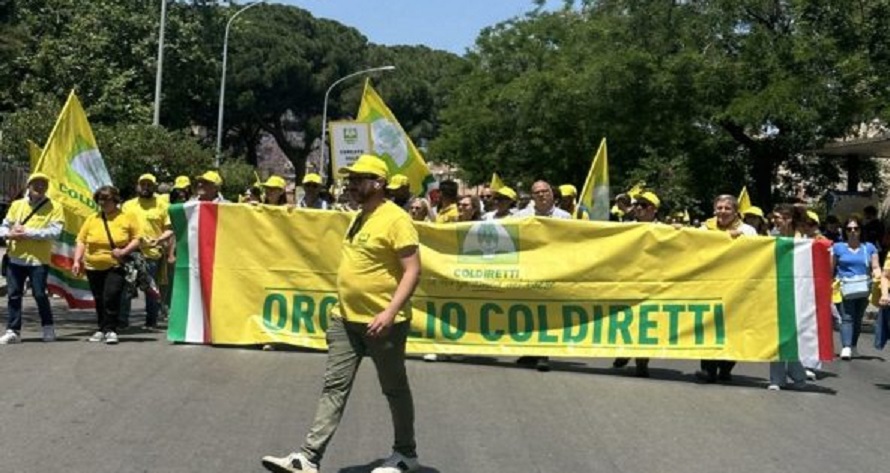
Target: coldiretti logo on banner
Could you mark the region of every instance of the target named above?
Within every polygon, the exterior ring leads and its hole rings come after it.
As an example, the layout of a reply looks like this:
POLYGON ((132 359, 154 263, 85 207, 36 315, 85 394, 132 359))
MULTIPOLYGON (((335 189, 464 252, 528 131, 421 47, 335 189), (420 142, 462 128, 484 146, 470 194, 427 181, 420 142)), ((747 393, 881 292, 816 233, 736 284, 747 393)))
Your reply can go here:
POLYGON ((468 228, 458 228, 460 247, 458 261, 466 263, 488 264, 519 264, 520 245, 518 225, 516 223, 505 225, 496 221, 476 222, 468 228))
MULTIPOLYGON (((416 224, 421 241, 422 279, 411 301, 412 317, 408 350, 417 353, 456 353, 485 355, 634 356, 752 360, 830 359, 832 355, 828 244, 813 241, 756 237, 733 240, 723 233, 656 225, 540 219, 442 225, 416 224)), ((339 244, 348 224, 348 214, 271 207, 190 203, 170 209, 177 237, 176 277, 168 336, 173 341, 225 344, 285 343, 314 348, 325 348, 324 332, 335 304, 339 244), (265 241, 265 245, 243 245, 244 241, 265 241)))

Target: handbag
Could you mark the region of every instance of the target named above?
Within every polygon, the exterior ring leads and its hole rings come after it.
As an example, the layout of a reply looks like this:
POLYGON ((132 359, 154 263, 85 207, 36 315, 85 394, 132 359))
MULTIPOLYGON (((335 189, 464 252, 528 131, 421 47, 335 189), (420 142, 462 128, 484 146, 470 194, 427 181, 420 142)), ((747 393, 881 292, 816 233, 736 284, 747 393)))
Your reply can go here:
MULTIPOLYGON (((20 225, 25 225, 50 199, 45 197, 45 198, 41 200, 21 222, 20 225)), ((6 276, 10 260, 8 253, 4 253, 0 262, 0 275, 6 276)))
MULTIPOLYGON (((147 265, 143 254, 137 250, 130 253, 122 260, 122 267, 126 284, 126 289, 131 299, 137 296, 137 289, 143 290, 147 297, 160 298, 160 293, 154 280, 148 271, 147 265)), ((118 248, 112 237, 105 214, 101 213, 104 226, 111 248, 116 249, 118 248)))
MULTIPOLYGON (((871 293, 871 277, 868 274, 845 277, 841 278, 841 293, 844 300, 860 299, 869 297, 871 293)), ((868 272, 868 257, 866 247, 863 245, 863 255, 866 265, 866 272, 868 272)))

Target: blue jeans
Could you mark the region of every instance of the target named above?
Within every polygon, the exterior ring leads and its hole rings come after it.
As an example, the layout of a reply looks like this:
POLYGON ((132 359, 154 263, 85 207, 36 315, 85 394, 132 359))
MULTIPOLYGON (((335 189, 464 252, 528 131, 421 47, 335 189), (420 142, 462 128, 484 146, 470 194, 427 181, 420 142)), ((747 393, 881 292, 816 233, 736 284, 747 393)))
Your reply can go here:
POLYGON ((10 262, 6 274, 8 289, 8 320, 7 329, 20 332, 22 325, 22 305, 26 280, 30 279, 34 297, 37 304, 42 326, 53 326, 53 318, 47 290, 48 265, 32 266, 20 265, 10 262))
MULTIPOLYGON (((145 326, 156 326, 160 309, 160 300, 146 295, 145 299, 146 303, 145 308, 146 313, 145 322, 145 326)), ((122 293, 121 310, 119 316, 119 322, 122 327, 127 327, 129 324, 129 317, 131 310, 131 305, 130 291, 126 290, 122 293)), ((157 282, 160 265, 160 260, 145 259, 149 275, 157 282)))
POLYGON ((861 331, 862 320, 869 302, 869 297, 856 299, 844 299, 840 305, 841 325, 840 330, 842 345, 844 347, 856 348, 861 331))

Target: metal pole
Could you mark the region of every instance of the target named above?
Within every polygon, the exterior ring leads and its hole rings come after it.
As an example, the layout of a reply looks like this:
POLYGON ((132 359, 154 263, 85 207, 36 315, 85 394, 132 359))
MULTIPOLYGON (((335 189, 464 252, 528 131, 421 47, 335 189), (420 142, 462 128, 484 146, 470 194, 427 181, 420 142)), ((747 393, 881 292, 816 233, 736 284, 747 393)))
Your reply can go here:
POLYGON ((321 151, 322 153, 320 171, 324 180, 327 178, 327 170, 328 166, 326 137, 327 107, 329 95, 332 90, 340 83, 351 78, 361 75, 381 71, 388 71, 396 69, 394 65, 384 66, 366 69, 352 73, 337 80, 327 89, 324 97, 323 108, 322 134, 321 139, 321 151))
POLYGON ((227 61, 227 48, 230 28, 236 18, 245 11, 255 6, 265 3, 265 0, 258 2, 249 4, 237 11, 228 21, 225 29, 222 59, 222 69, 219 101, 218 110, 217 137, 215 155, 215 167, 219 168, 222 150, 223 122, 223 117, 225 92, 227 61))
POLYGON ((161 0, 161 8, 159 40, 157 58, 157 65, 155 91, 153 115, 153 120, 152 124, 155 126, 159 126, 162 81, 163 65, 163 57, 165 30, 167 0, 161 0))

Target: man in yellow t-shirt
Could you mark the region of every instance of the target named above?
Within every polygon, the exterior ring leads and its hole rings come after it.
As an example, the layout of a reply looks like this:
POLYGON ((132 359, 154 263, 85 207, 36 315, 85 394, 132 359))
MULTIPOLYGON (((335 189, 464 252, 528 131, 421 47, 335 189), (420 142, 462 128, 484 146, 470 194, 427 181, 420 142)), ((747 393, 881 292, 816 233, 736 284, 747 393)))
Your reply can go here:
POLYGON ((12 203, 0 227, 0 237, 7 240, 8 267, 5 275, 8 287, 8 315, 7 330, 0 338, 0 345, 19 343, 22 324, 22 305, 26 280, 30 279, 34 298, 37 304, 42 326, 42 338, 44 342, 55 341, 54 321, 47 292, 47 284, 52 242, 61 235, 63 220, 62 207, 45 197, 50 180, 44 173, 34 173, 29 177, 27 196, 12 203))
MULTIPOLYGON (((172 227, 168 211, 169 203, 163 200, 155 193, 157 180, 152 174, 143 174, 138 180, 136 188, 137 196, 125 202, 122 207, 123 212, 134 215, 139 223, 142 239, 140 247, 141 251, 145 257, 147 268, 152 278, 158 281, 158 273, 162 263, 162 258, 166 252, 164 246, 173 234, 172 227)), ((159 313, 161 309, 161 304, 158 298, 145 296, 145 328, 151 329, 157 327, 159 313)), ((120 322, 125 328, 128 324, 131 307, 131 298, 125 292, 121 307, 120 322)))
POLYGON ((324 386, 313 424, 300 450, 283 457, 263 457, 263 465, 271 471, 317 472, 318 465, 339 423, 356 373, 363 356, 368 355, 374 360, 381 386, 388 400, 395 431, 394 452, 373 473, 418 471, 418 464, 414 432, 414 406, 405 368, 405 346, 409 329, 410 309, 409 299, 419 281, 420 263, 418 234, 406 211, 384 198, 388 167, 383 160, 373 155, 362 155, 351 167, 340 170, 347 175, 348 190, 361 206, 360 212, 354 216, 344 239, 337 281, 339 304, 334 308, 327 332, 328 360, 324 378, 324 386))
POLYGON ((451 180, 446 180, 439 183, 440 200, 437 211, 435 223, 451 223, 459 221, 459 213, 457 208, 458 196, 458 186, 456 182, 451 180))

